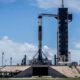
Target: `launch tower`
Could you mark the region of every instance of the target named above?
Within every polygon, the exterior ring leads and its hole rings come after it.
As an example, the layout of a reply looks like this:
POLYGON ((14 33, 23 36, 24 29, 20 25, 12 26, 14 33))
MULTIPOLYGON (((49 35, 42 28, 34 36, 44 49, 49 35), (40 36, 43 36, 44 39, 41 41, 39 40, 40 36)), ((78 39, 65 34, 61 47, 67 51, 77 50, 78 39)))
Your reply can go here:
POLYGON ((57 57, 55 54, 54 60, 55 58, 54 62, 55 60, 55 66, 57 63, 57 65, 61 63, 68 63, 69 62, 69 58, 68 43, 68 23, 72 21, 72 14, 69 14, 68 12, 68 8, 65 8, 64 5, 64 0, 62 0, 62 4, 61 8, 58 8, 58 14, 45 14, 47 13, 43 14, 40 14, 38 18, 39 21, 38 22, 39 26, 38 31, 38 41, 39 39, 38 51, 36 55, 34 56, 32 61, 30 62, 33 64, 51 64, 51 61, 47 59, 49 58, 46 56, 47 55, 43 53, 42 46, 42 17, 46 17, 46 16, 50 17, 54 17, 58 22, 58 25, 59 23, 57 30, 58 28, 57 33, 57 57), (37 55, 37 59, 36 57, 37 55))

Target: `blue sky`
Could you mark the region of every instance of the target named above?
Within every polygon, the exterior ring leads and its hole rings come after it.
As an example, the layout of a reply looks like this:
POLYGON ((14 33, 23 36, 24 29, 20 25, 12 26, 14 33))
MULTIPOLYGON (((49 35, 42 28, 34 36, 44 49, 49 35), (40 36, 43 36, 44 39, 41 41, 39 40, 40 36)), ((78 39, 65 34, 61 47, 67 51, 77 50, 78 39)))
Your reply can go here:
MULTIPOLYGON (((0 36, 1 38, 5 35, 6 35, 13 40, 19 42, 26 42, 30 43, 37 44, 37 36, 38 20, 38 14, 42 13, 43 12, 47 12, 47 10, 41 9, 37 7, 32 5, 31 2, 33 1, 26 0, 22 1, 24 0, 17 0, 17 2, 16 2, 9 4, 11 3, 2 4, 0 14, 0 18, 1 16, 0 20, 1 28, 0 32, 1 32, 0 36)), ((57 25, 52 25, 56 23, 53 23, 57 21, 53 18, 46 18, 44 19, 43 20, 44 24, 43 25, 43 35, 44 33, 43 42, 45 44, 47 44, 52 47, 55 46, 51 43, 52 41, 54 45, 54 40, 53 42, 54 38, 56 41, 56 29, 57 25), (53 36, 51 36, 49 35, 53 34, 53 36)))
MULTIPOLYGON (((28 0, 0 0, 0 55, 4 50, 5 54, 5 60, 7 60, 7 62, 6 64, 9 64, 9 58, 13 56, 13 62, 15 65, 18 61, 20 64, 20 61, 25 53, 28 57, 29 58, 34 55, 37 51, 38 39, 37 40, 38 33, 37 35, 38 25, 38 15, 41 13, 50 13, 57 14, 58 12, 57 8, 60 7, 61 7, 61 0, 28 0), (17 60, 17 61, 15 60, 16 58, 17 60), (19 55, 19 60, 18 58, 19 55)), ((68 7, 69 9, 69 13, 72 13, 73 15, 73 20, 70 24, 69 22, 69 50, 71 51, 72 55, 72 61, 78 61, 79 63, 80 53, 79 55, 80 51, 80 18, 80 0, 65 0, 65 7, 68 7)), ((51 58, 55 53, 56 55, 57 39, 57 30, 58 24, 57 20, 52 17, 53 18, 45 17, 43 19, 43 48, 45 52, 48 52, 48 54, 46 54, 50 56, 51 60, 53 57, 51 58)), ((3 62, 5 63, 5 61, 3 62)), ((1 66, 1 62, 0 64, 1 66)))

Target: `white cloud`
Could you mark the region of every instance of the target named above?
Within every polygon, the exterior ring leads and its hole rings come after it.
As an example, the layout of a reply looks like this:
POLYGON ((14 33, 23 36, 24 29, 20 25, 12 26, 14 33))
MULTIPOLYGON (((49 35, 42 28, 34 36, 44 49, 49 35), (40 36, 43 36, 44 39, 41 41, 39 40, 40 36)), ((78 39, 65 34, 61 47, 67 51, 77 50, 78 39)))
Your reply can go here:
MULTIPOLYGON (((3 51, 5 53, 4 58, 6 60, 7 60, 6 64, 9 64, 10 57, 13 57, 13 64, 16 64, 21 62, 21 60, 25 54, 27 55, 28 59, 32 59, 32 57, 36 54, 38 49, 36 48, 38 47, 32 44, 26 43, 21 43, 15 42, 9 39, 8 36, 4 36, 0 41, 0 64, 1 66, 2 56, 1 57, 3 51)), ((43 52, 47 54, 47 56, 51 59, 53 56, 55 51, 50 49, 46 46, 43 47, 43 52)))
MULTIPOLYGON (((25 3, 28 1, 29 1, 31 5, 34 5, 40 8, 45 8, 43 9, 52 8, 56 8, 61 7, 61 0, 4 0, 0 0, 0 3, 15 3, 17 1, 25 1, 25 3)), ((80 11, 80 0, 64 0, 65 7, 67 7, 74 11, 75 12, 80 11), (76 10, 78 11, 75 11, 76 10)))
POLYGON ((75 45, 74 45, 76 49, 80 49, 80 43, 75 43, 75 45))
MULTIPOLYGON (((36 0, 37 6, 40 8, 57 8, 61 6, 61 0, 36 0)), ((80 11, 80 0, 64 0, 65 7, 69 7, 70 9, 74 11, 75 10, 76 10, 80 11)))
POLYGON ((79 50, 80 48, 80 42, 75 42, 74 44, 74 48, 79 50))
MULTIPOLYGON (((61 7, 61 0, 0 0, 0 3, 15 3, 17 1, 25 1, 25 3, 28 2, 30 2, 31 5, 34 5, 40 8, 45 8, 43 9, 50 8, 56 8, 61 7)), ((75 12, 80 11, 80 0, 64 0, 65 7, 67 7, 74 11, 75 12), (78 11, 75 11, 76 10, 78 11)))
MULTIPOLYGON (((36 54, 38 50, 37 46, 32 44, 26 43, 21 43, 15 42, 10 39, 6 36, 5 36, 1 39, 0 40, 0 64, 1 66, 2 56, 2 52, 6 53, 4 55, 4 65, 6 61, 6 65, 7 63, 9 66, 10 62, 10 57, 13 57, 13 64, 21 63, 21 61, 24 55, 26 54, 28 59, 32 59, 32 57, 36 54)), ((56 51, 58 50, 54 49, 49 48, 46 44, 43 48, 43 52, 47 55, 45 56, 48 56, 49 59, 53 59, 54 61, 54 54, 58 53, 56 51)), ((80 50, 71 50, 71 54, 72 58, 71 57, 72 61, 79 61, 80 57, 80 50)))
MULTIPOLYGON (((9 65, 9 58, 12 57, 13 57, 13 64, 15 64, 19 62, 20 64, 20 61, 23 57, 24 54, 27 54, 30 59, 35 53, 37 49, 37 47, 32 44, 24 43, 18 43, 14 42, 11 40, 6 36, 7 37, 2 37, 4 38, 0 40, 0 56, 3 51, 5 53, 5 57, 4 55, 5 59, 7 59, 9 65)), ((1 60, 1 55, 0 57, 0 62, 1 60)), ((0 64, 1 66, 1 61, 0 64)))
POLYGON ((61 2, 59 0, 53 1, 55 0, 36 0, 37 4, 38 7, 43 8, 50 8, 54 7, 59 6, 59 2, 61 2))
POLYGON ((73 49, 75 50, 71 50, 71 59, 72 61, 76 61, 80 63, 80 50, 79 50, 73 49))

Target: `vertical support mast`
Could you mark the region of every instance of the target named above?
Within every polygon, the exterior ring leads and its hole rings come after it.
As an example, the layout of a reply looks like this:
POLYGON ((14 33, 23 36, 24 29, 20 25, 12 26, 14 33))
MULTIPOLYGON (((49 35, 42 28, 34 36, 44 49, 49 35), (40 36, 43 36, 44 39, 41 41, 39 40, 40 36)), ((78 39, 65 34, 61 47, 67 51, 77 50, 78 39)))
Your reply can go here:
POLYGON ((2 68, 4 65, 4 52, 2 52, 2 68))
POLYGON ((12 66, 12 57, 10 57, 10 66, 12 66))

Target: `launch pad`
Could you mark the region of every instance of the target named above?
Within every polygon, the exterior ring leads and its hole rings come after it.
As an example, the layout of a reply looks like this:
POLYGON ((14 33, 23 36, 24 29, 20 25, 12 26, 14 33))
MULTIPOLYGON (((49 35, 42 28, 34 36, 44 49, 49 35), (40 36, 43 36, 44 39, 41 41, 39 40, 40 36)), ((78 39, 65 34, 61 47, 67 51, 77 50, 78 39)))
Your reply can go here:
POLYGON ((47 54, 43 52, 42 47, 42 18, 47 16, 50 17, 55 17, 53 18, 57 19, 59 26, 57 28, 57 55, 54 56, 55 65, 63 65, 61 64, 66 65, 70 64, 69 63, 69 56, 70 56, 68 48, 68 23, 72 21, 72 14, 69 14, 68 12, 68 8, 66 8, 65 9, 63 0, 62 1, 62 7, 58 9, 58 14, 46 14, 44 13, 39 15, 38 18, 38 42, 39 40, 38 50, 37 54, 34 56, 30 63, 30 64, 34 65, 38 65, 36 64, 41 65, 52 65, 52 61, 50 61, 46 55, 47 54))
POLYGON ((6 66, 2 68, 1 66, 0 69, 0 78, 27 78, 25 77, 29 78, 27 77, 31 78, 32 76, 36 76, 40 77, 45 76, 51 76, 53 78, 71 78, 80 77, 80 66, 75 66, 77 67, 73 66, 72 67, 66 66, 55 66, 51 65, 53 66, 43 65, 33 65, 31 66, 6 66))
POLYGON ((56 78, 65 78, 63 77, 69 78, 69 77, 71 78, 80 77, 80 66, 72 66, 69 60, 70 54, 68 47, 68 23, 72 21, 72 14, 69 14, 68 12, 68 8, 66 8, 65 9, 63 0, 62 1, 62 7, 58 9, 58 14, 49 14, 43 13, 38 16, 38 39, 39 43, 38 45, 38 49, 37 53, 33 56, 33 59, 29 61, 29 65, 27 67, 26 64, 26 55, 25 55, 23 60, 22 61, 21 66, 9 66, 1 67, 0 72, 0 77, 13 77, 17 78, 37 76, 50 76, 56 78), (42 48, 42 18, 47 16, 49 17, 53 17, 58 21, 57 34, 57 55, 54 55, 54 64, 53 66, 51 59, 50 61, 47 55, 46 57, 46 52, 45 54, 42 48))
MULTIPOLYGON (((57 20, 59 25, 58 24, 57 33, 57 55, 54 55, 54 58, 55 64, 53 65, 57 66, 55 65, 60 66, 61 65, 65 66, 65 65, 69 66, 70 65, 69 58, 70 54, 69 56, 68 43, 68 23, 72 21, 72 14, 69 14, 68 12, 68 8, 66 8, 65 9, 63 0, 62 1, 62 7, 58 9, 58 14, 49 14, 43 13, 38 16, 38 39, 39 43, 38 48, 38 52, 37 53, 30 62, 31 67, 32 65, 32 70, 33 76, 48 76, 48 71, 50 74, 49 70, 49 66, 52 66, 52 61, 47 58, 49 57, 45 55, 47 54, 43 52, 42 47, 42 18, 48 16, 49 17, 53 17, 57 20)), ((55 69, 54 72, 56 72, 55 69)))

